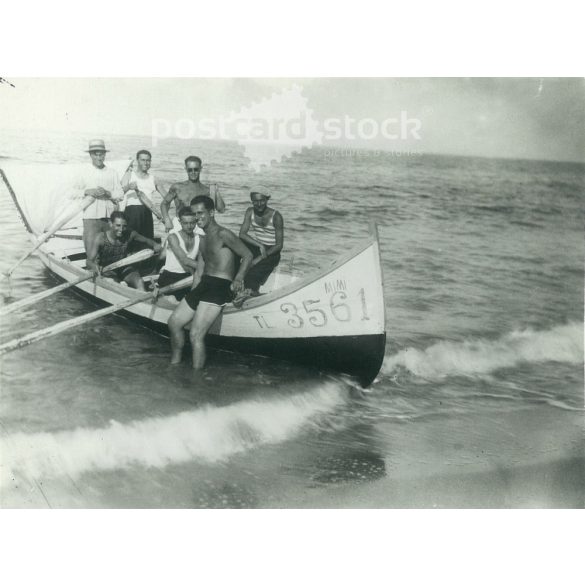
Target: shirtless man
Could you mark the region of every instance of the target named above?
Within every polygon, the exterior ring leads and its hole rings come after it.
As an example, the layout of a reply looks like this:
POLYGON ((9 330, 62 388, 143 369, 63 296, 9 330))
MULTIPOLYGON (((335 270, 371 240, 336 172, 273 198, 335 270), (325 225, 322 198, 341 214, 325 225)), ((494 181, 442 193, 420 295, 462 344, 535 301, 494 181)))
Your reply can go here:
POLYGON ((213 200, 206 196, 196 196, 191 203, 191 208, 194 212, 198 225, 205 233, 200 242, 200 252, 204 265, 203 275, 198 285, 187 294, 174 311, 169 320, 168 324, 171 335, 171 347, 172 351, 171 364, 180 364, 185 340, 184 328, 191 320, 190 337, 193 350, 193 368, 199 370, 203 368, 206 358, 205 335, 226 304, 231 301, 233 294, 242 290, 244 277, 252 261, 252 254, 241 240, 229 230, 220 226, 215 220, 215 212, 213 200), (236 273, 239 255, 241 262, 236 273))
MULTIPOLYGON (((163 198, 161 205, 161 211, 166 230, 168 232, 175 227, 169 215, 170 204, 174 199, 177 218, 181 208, 190 205, 193 198, 200 195, 211 197, 210 187, 200 182, 200 177, 202 166, 202 162, 200 158, 195 156, 190 156, 185 159, 185 167, 188 178, 186 181, 174 183, 170 188, 168 192, 163 198)), ((216 185, 215 187, 214 202, 215 207, 219 213, 223 213, 225 209, 225 204, 216 185)))

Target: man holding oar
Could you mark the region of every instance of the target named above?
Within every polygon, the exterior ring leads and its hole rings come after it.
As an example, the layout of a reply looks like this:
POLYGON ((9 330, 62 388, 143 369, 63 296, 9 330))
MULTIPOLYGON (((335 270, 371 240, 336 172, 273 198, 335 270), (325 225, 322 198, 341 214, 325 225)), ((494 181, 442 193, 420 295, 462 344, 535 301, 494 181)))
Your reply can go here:
POLYGON ((150 171, 152 156, 148 150, 139 150, 136 156, 136 166, 134 161, 123 176, 121 182, 122 188, 125 193, 125 206, 124 210, 128 221, 129 228, 150 239, 154 239, 153 213, 162 222, 162 216, 151 201, 156 192, 163 198, 167 195, 166 191, 158 179, 150 171))
POLYGON ((89 142, 88 152, 91 158, 91 165, 86 166, 77 178, 74 185, 75 190, 71 198, 76 199, 87 196, 95 198, 94 203, 88 206, 83 213, 83 238, 84 246, 87 252, 96 235, 108 229, 108 219, 124 196, 119 177, 116 170, 105 165, 106 150, 104 141, 100 139, 94 139, 89 142))
POLYGON ((205 233, 200 242, 200 253, 205 264, 203 274, 198 285, 187 294, 174 311, 169 320, 168 324, 171 336, 171 347, 172 351, 171 364, 175 365, 180 363, 185 342, 184 327, 191 321, 190 338, 193 349, 193 368, 198 370, 203 368, 206 358, 205 337, 208 331, 227 303, 231 301, 233 294, 239 292, 243 287, 243 279, 252 261, 252 254, 238 237, 229 230, 220 226, 215 220, 215 210, 213 200, 205 196, 199 196, 192 199, 191 206, 197 220, 197 224, 205 233), (241 262, 237 270, 237 256, 241 257, 241 262))
MULTIPOLYGON (((158 287, 164 287, 194 274, 199 266, 197 258, 201 235, 206 235, 197 225, 195 214, 190 207, 183 207, 179 212, 180 229, 173 229, 168 235, 165 264, 157 283, 158 287)), ((186 295, 187 291, 182 290, 174 293, 175 298, 180 301, 186 295)), ((197 274, 194 284, 198 284, 201 275, 197 274)))
MULTIPOLYGON (((90 245, 87 255, 87 268, 97 274, 101 274, 101 268, 124 258, 128 255, 128 247, 132 241, 136 241, 145 244, 157 253, 162 249, 160 244, 133 231, 128 229, 127 220, 123 212, 113 211, 110 217, 110 229, 106 232, 98 233, 90 245)), ((145 291, 145 285, 137 269, 133 266, 127 266, 108 273, 102 273, 103 276, 114 278, 117 282, 126 282, 130 287, 145 291)))
POLYGON ((215 209, 220 213, 223 213, 225 209, 225 204, 219 192, 217 185, 215 185, 213 198, 212 198, 210 187, 200 182, 200 177, 202 169, 202 162, 200 158, 196 156, 190 156, 185 159, 185 168, 188 178, 186 181, 174 183, 169 189, 161 204, 161 211, 167 232, 180 226, 174 224, 169 215, 170 205, 175 200, 176 217, 178 217, 180 208, 189 206, 193 198, 199 196, 209 196, 214 202, 215 209))

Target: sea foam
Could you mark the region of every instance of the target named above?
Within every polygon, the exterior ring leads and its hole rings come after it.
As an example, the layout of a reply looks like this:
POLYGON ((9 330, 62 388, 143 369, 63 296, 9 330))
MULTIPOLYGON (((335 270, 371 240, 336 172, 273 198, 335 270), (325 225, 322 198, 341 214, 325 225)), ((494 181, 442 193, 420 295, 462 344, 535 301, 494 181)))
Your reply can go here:
POLYGON ((382 368, 382 374, 391 375, 401 367, 415 375, 429 379, 436 379, 457 375, 470 376, 486 374, 502 368, 512 367, 523 362, 530 363, 553 361, 576 364, 583 363, 584 355, 583 325, 576 323, 557 326, 547 331, 537 331, 530 329, 511 332, 496 340, 467 340, 459 342, 441 341, 425 349, 408 348, 385 358, 382 368))
POLYGON ((136 465, 159 468, 196 459, 212 462, 219 461, 263 444, 278 443, 295 436, 304 426, 335 409, 347 400, 348 394, 342 383, 330 381, 320 384, 308 392, 271 400, 249 400, 222 407, 209 407, 168 417, 151 418, 124 424, 113 421, 106 428, 79 428, 68 431, 29 434, 17 433, 2 437, 0 443, 3 482, 10 480, 13 472, 18 472, 31 480, 68 474, 74 478, 84 472, 96 470, 110 470, 136 465))

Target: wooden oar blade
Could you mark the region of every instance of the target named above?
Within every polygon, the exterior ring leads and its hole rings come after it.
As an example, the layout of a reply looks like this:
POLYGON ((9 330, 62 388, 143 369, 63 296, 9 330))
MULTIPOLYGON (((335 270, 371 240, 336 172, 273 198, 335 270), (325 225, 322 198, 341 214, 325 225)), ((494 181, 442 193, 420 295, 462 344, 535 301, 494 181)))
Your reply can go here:
POLYGON ((144 301, 151 297, 153 293, 148 293, 136 299, 129 299, 123 302, 77 317, 62 322, 57 324, 24 336, 20 338, 4 344, 0 346, 0 355, 24 347, 33 343, 92 321, 101 317, 115 312, 137 303, 144 301))
POLYGON ((159 289, 159 293, 166 294, 170 293, 175 292, 184 288, 191 286, 193 282, 193 277, 191 276, 183 279, 175 283, 166 286, 159 289))
POLYGON ((69 282, 62 283, 62 284, 40 292, 5 306, 0 309, 0 316, 4 316, 13 312, 40 301, 52 295, 67 289, 68 288, 76 285, 93 277, 93 274, 89 274, 69 282))
MULTIPOLYGON (((154 296, 154 292, 149 292, 132 299, 128 299, 120 303, 77 317, 68 320, 32 333, 7 343, 0 345, 0 355, 29 345, 33 343, 92 321, 106 315, 111 314, 138 303, 148 300, 154 296)), ((190 286, 193 281, 193 277, 188 277, 176 283, 167 286, 160 289, 159 292, 164 294, 185 288, 190 286)))
MULTIPOLYGON (((87 274, 74 280, 40 292, 5 306, 0 309, 0 316, 4 316, 18 310, 35 303, 46 298, 90 279, 95 275, 87 274)), ((145 249, 105 267, 104 272, 130 265, 134 263, 141 262, 150 258, 154 255, 154 251, 145 249)))
POLYGON ((23 262, 35 252, 38 248, 58 231, 63 226, 80 213, 81 213, 96 200, 92 197, 85 197, 79 202, 70 208, 70 210, 65 214, 60 216, 51 226, 48 231, 41 235, 38 239, 34 247, 20 258, 3 276, 10 278, 12 273, 23 262))

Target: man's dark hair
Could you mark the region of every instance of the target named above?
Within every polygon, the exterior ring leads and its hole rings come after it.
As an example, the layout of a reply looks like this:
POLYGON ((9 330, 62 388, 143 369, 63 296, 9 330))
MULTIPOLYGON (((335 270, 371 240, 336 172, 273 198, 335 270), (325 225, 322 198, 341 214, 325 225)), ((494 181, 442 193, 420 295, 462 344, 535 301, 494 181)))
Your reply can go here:
POLYGON ((190 162, 195 162, 202 166, 202 161, 199 157, 191 155, 186 158, 184 162, 185 162, 185 166, 190 162))
POLYGON ((200 195, 195 197, 191 200, 190 205, 193 206, 199 204, 203 204, 206 210, 209 211, 215 210, 215 206, 214 201, 209 197, 204 195, 200 195))
POLYGON ((112 212, 110 216, 110 220, 113 222, 118 218, 122 219, 128 222, 128 219, 124 212, 116 210, 112 212))
POLYGON ((189 215, 194 216, 195 214, 191 209, 190 207, 186 206, 185 206, 181 208, 178 214, 179 218, 181 218, 187 215, 189 215))
POLYGON ((136 159, 138 159, 140 155, 144 154, 149 156, 152 160, 152 156, 151 153, 147 150, 142 149, 144 150, 139 150, 136 155, 136 159))

